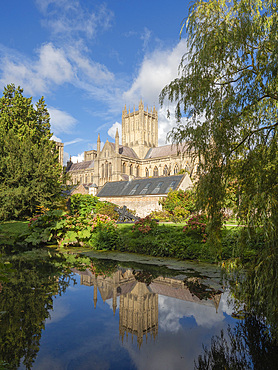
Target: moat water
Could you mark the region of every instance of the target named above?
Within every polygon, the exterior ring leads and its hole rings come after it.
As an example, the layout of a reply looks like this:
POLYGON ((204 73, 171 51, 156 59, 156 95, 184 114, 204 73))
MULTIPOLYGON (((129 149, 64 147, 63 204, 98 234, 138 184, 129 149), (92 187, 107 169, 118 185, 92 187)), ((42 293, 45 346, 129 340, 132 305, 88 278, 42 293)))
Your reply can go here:
MULTIPOLYGON (((229 283, 225 282, 218 267, 179 262, 177 266, 166 260, 160 260, 158 266, 152 260, 145 264, 136 262, 92 258, 69 255, 65 261, 61 255, 56 256, 51 252, 48 258, 27 252, 23 257, 11 259, 11 268, 2 283, 0 298, 0 332, 2 369, 27 369, 51 370, 73 369, 149 369, 156 370, 207 368, 202 365, 218 348, 218 356, 222 349, 232 365, 229 331, 235 335, 248 331, 243 317, 244 303, 236 303, 229 288, 229 283), (215 350, 213 343, 218 343, 215 350)), ((239 352, 239 368, 255 368, 252 359, 252 355, 245 341, 239 352), (244 348, 246 352, 242 360, 242 352, 244 348)))

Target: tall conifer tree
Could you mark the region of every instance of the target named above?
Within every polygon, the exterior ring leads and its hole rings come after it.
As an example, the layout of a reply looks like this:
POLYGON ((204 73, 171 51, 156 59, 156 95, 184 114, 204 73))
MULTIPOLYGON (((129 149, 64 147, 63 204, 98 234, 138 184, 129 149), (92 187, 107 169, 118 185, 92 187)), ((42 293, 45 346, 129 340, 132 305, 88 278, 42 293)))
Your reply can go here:
POLYGON ((11 84, 4 89, 3 96, 0 100, 0 219, 22 218, 33 215, 37 211, 38 207, 50 207, 59 199, 61 192, 61 173, 62 169, 58 162, 58 153, 54 141, 50 140, 52 135, 50 129, 50 117, 43 98, 39 100, 35 108, 32 102, 32 98, 27 98, 23 96, 23 91, 20 87, 16 88, 11 84))

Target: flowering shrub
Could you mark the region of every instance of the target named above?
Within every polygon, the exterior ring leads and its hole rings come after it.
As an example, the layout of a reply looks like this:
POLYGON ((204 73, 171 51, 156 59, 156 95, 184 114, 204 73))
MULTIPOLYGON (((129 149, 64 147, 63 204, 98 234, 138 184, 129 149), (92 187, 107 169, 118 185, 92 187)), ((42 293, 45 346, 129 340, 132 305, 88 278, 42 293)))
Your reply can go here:
POLYGON ((138 221, 136 221, 132 228, 132 232, 136 232, 142 234, 147 234, 155 230, 156 230, 158 223, 157 221, 153 219, 149 216, 144 217, 146 218, 142 218, 138 221))
POLYGON ((119 235, 115 221, 108 216, 99 214, 97 215, 87 215, 86 217, 78 216, 70 216, 66 215, 66 219, 62 220, 60 224, 57 225, 60 229, 57 234, 60 246, 75 245, 90 246, 96 249, 113 249, 119 241, 119 235))
POLYGON ((115 204, 105 201, 99 201, 96 205, 94 212, 96 214, 106 215, 110 217, 110 218, 114 220, 118 220, 119 216, 117 212, 114 210, 116 206, 115 204))
POLYGON ((83 246, 90 246, 96 249, 114 249, 116 245, 120 242, 119 234, 114 220, 111 220, 109 216, 103 215, 90 215, 84 216, 76 215, 72 216, 62 211, 53 211, 34 218, 30 220, 29 234, 24 241, 33 245, 38 245, 48 243, 58 243, 60 247, 80 245, 83 246))
POLYGON ((55 243, 57 235, 56 232, 56 224, 61 218, 64 212, 60 210, 55 210, 53 211, 48 211, 41 215, 38 215, 30 219, 28 226, 29 230, 28 235, 24 235, 26 244, 27 242, 35 246, 40 244, 47 243, 55 243))
POLYGON ((187 225, 183 228, 183 232, 185 232, 187 234, 193 234, 202 237, 202 242, 206 242, 207 237, 206 230, 207 222, 207 218, 205 215, 201 215, 199 214, 193 216, 187 221, 187 225))
POLYGON ((116 227, 114 220, 112 220, 109 216, 100 214, 98 214, 94 216, 92 220, 92 230, 102 229, 103 230, 107 230, 107 231, 112 228, 116 227))

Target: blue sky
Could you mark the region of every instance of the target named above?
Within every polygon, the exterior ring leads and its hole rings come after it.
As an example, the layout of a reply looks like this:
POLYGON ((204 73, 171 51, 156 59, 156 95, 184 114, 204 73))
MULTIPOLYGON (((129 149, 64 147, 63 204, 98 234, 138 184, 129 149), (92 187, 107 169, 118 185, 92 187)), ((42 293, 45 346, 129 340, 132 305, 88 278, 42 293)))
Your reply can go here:
POLYGON ((96 149, 97 136, 99 132, 103 143, 107 139, 113 141, 116 127, 120 128, 122 110, 125 104, 129 107, 138 106, 140 99, 150 107, 156 106, 159 113, 159 145, 165 144, 166 135, 175 122, 166 118, 166 107, 160 108, 158 98, 161 89, 178 75, 178 65, 186 49, 185 39, 179 39, 181 23, 188 13, 189 0, 108 0, 104 2, 99 0, 10 0, 1 2, 0 25, 0 77, 1 93, 7 84, 12 83, 23 88, 25 96, 32 96, 35 102, 43 95, 51 116, 51 125, 54 136, 65 144, 65 157, 72 156, 74 160, 81 159, 84 150, 96 149))

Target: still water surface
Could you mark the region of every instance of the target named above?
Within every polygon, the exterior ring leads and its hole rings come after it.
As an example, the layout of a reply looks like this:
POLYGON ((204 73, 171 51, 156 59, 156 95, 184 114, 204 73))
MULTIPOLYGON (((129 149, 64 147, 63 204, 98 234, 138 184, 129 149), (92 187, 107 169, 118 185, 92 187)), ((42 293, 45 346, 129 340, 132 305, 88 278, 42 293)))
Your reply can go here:
POLYGON ((261 321, 253 318, 244 320, 242 314, 244 305, 235 307, 227 286, 223 285, 223 281, 218 267, 163 260, 144 263, 131 261, 91 258, 74 255, 63 255, 41 251, 31 251, 11 258, 12 266, 3 279, 0 296, 0 368, 7 369, 71 370, 80 369, 147 369, 158 370, 199 369, 210 368, 201 364, 204 358, 204 347, 208 348, 208 356, 214 355, 214 362, 219 361, 218 369, 226 368, 226 359, 230 365, 229 369, 235 368, 240 369, 275 369, 278 361, 277 347, 273 346, 261 321), (233 332, 235 351, 231 351, 228 327, 233 332), (216 337, 216 347, 212 345, 216 337))
MULTIPOLYGON (((202 345, 210 345, 211 338, 214 334, 218 334, 229 325, 233 326, 236 320, 231 317, 232 309, 227 302, 228 295, 219 284, 219 289, 204 287, 205 292, 192 293, 183 280, 189 278, 191 290, 201 282, 205 283, 207 279, 194 277, 200 273, 191 269, 184 271, 164 270, 163 276, 149 272, 151 266, 142 265, 140 269, 118 267, 114 272, 96 273, 93 266, 82 271, 73 268, 69 286, 63 294, 55 296, 54 303, 40 341, 40 349, 32 369, 157 369, 194 369, 194 362, 202 351, 202 345)), ((219 271, 215 271, 217 277, 213 281, 214 285, 220 282, 219 271)), ((26 367, 21 365, 21 370, 26 367)))

